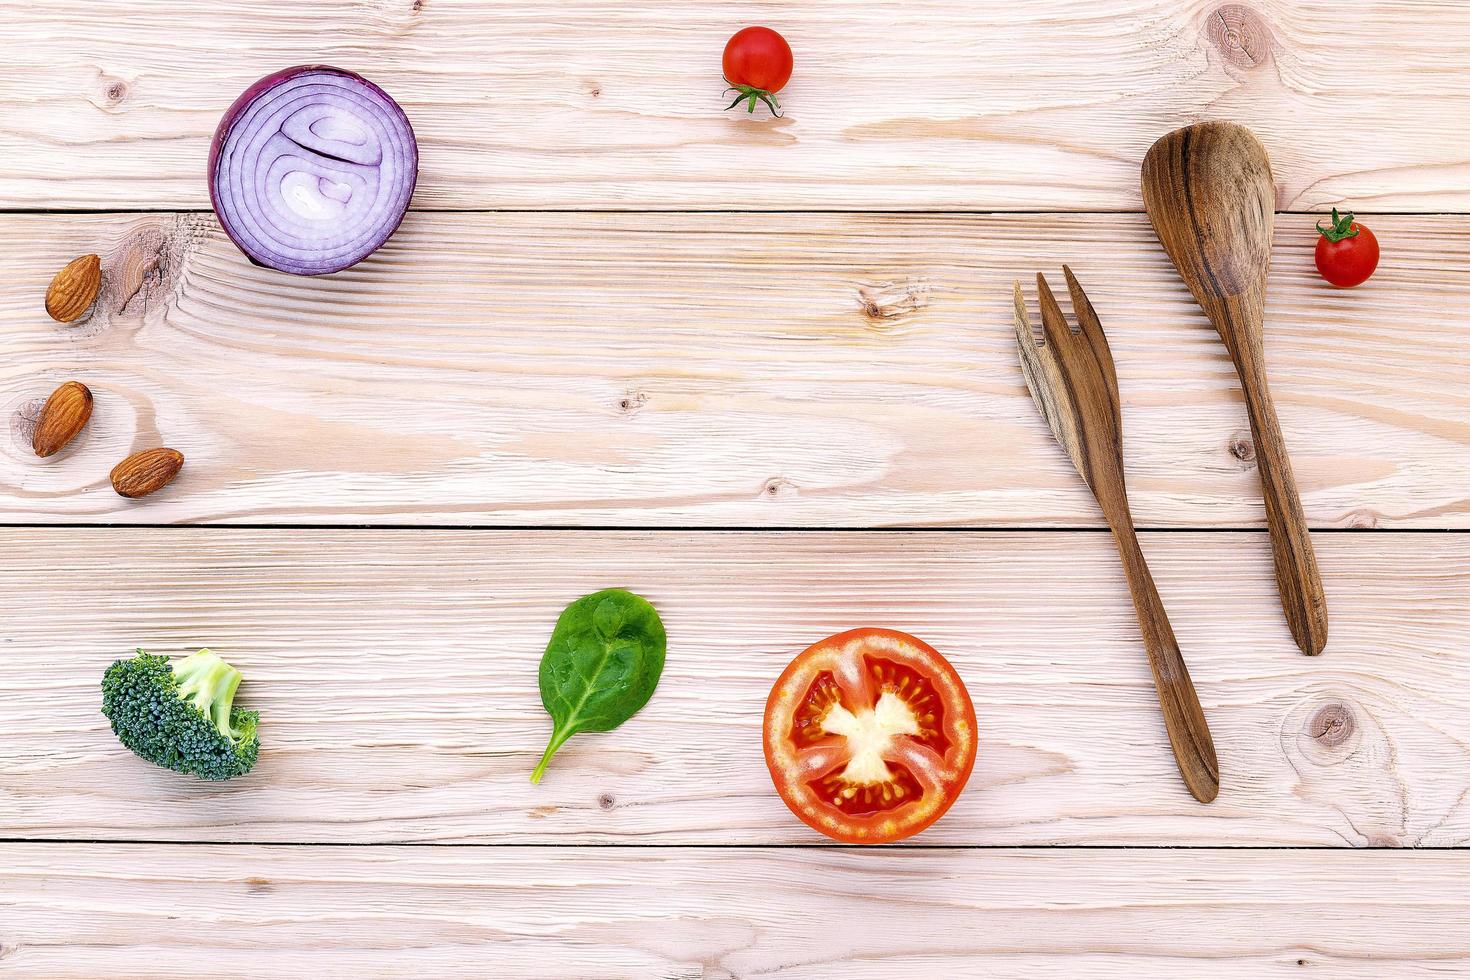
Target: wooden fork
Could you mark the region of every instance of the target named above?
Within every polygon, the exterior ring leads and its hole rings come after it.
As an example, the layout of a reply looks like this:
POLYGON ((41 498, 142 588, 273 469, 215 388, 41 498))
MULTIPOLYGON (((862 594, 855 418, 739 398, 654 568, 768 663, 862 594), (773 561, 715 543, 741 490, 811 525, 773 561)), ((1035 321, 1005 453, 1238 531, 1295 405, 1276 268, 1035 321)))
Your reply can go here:
POLYGON ((1044 339, 1038 345, 1019 282, 1014 287, 1015 323, 1020 359, 1027 386, 1053 433, 1091 489, 1113 533, 1125 569, 1172 749, 1186 786, 1195 798, 1207 804, 1217 797, 1219 786, 1218 760, 1203 711, 1137 539, 1127 497, 1121 448, 1122 430, 1117 380, 1111 353, 1096 312, 1069 267, 1062 266, 1080 330, 1072 330, 1042 274, 1036 275, 1044 339))

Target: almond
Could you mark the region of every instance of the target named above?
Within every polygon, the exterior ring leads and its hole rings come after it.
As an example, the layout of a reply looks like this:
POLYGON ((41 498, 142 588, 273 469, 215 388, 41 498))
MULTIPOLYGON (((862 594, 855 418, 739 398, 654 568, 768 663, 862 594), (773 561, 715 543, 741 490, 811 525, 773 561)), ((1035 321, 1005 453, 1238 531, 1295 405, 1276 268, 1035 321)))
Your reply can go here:
POLYGON ((93 396, 86 386, 76 381, 68 381, 57 388, 50 396, 42 409, 33 435, 32 446, 37 456, 44 458, 54 455, 72 441, 86 425, 93 411, 93 396))
POLYGON ((129 498, 138 498, 146 496, 166 486, 176 478, 184 463, 184 456, 172 448, 155 448, 136 453, 128 457, 114 467, 110 475, 112 486, 119 495, 129 498))
POLYGON ((46 292, 45 307, 48 314, 57 322, 68 323, 81 317, 94 303, 101 286, 100 258, 96 253, 75 258, 56 274, 46 292))

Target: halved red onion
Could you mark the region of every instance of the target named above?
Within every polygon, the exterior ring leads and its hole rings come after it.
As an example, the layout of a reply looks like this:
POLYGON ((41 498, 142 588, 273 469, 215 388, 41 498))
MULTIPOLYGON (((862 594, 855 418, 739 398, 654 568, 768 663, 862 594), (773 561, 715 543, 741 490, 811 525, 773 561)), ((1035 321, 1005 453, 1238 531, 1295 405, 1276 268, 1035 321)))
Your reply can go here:
POLYGON ((209 160, 211 202, 225 232, 253 262, 292 274, 320 275, 339 271, 357 263, 381 246, 397 229, 409 205, 417 178, 418 152, 413 130, 402 108, 378 86, 354 73, 328 66, 308 65, 285 69, 255 82, 232 104, 216 128, 209 160))

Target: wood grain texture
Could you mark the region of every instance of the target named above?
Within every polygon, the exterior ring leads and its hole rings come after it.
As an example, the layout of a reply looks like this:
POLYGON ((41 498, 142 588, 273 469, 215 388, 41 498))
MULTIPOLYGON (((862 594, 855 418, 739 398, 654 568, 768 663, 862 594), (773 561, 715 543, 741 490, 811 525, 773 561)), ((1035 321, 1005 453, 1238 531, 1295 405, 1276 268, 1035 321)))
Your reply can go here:
POLYGON ((1454 0, 1366 0, 1347 9, 1307 0, 1117 0, 1079 5, 1068 0, 900 0, 734 6, 702 0, 558 0, 554 7, 503 0, 218 0, 183 18, 168 0, 48 0, 7 10, 7 69, 0 78, 0 207, 207 207, 204 169, 209 137, 226 107, 253 80, 287 65, 324 62, 366 73, 403 103, 422 144, 418 207, 581 208, 1138 209, 1137 167, 1153 139, 1191 120, 1229 118, 1249 125, 1264 137, 1281 172, 1283 209, 1470 210, 1470 137, 1462 124, 1470 101, 1470 7, 1454 0), (731 32, 754 21, 780 28, 795 50, 796 74, 781 96, 784 119, 723 112, 720 52, 731 32))
POLYGON ((1179 784, 1119 563, 1106 534, 1081 532, 690 532, 67 528, 0 531, 0 593, 8 608, 0 655, 0 837, 275 842, 811 843, 821 839, 790 815, 775 794, 761 754, 761 715, 771 683, 794 655, 814 640, 856 625, 890 626, 926 639, 954 663, 976 702, 980 751, 967 793, 914 844, 1272 844, 1449 846, 1470 842, 1470 645, 1470 536, 1454 534, 1324 534, 1321 567, 1340 613, 1330 656, 1301 658, 1279 616, 1265 533, 1149 533, 1143 542, 1216 738, 1223 789, 1210 808, 1198 805, 1179 784), (229 784, 203 784, 138 762, 115 741, 98 710, 101 671, 136 646, 176 655, 206 644, 243 670, 242 703, 262 712, 263 753, 256 772, 229 784), (537 694, 536 667, 559 611, 576 596, 617 584, 645 595, 659 608, 670 642, 659 691, 637 717, 613 733, 581 735, 564 746, 539 787, 528 780, 551 729, 537 694))
POLYGON ((1321 975, 1364 980, 1438 978, 1470 971, 1470 944, 1463 926, 1470 909, 1470 855, 1445 852, 1420 853, 935 850, 791 850, 458 848, 338 848, 0 845, 0 961, 8 978, 319 977, 447 977, 548 978, 886 980, 981 976, 995 980, 1267 979, 1321 975))
POLYGON ((1035 276, 1044 339, 1037 341, 1019 282, 1013 289, 1019 358, 1029 391, 1053 433, 1096 498, 1117 544, 1158 695, 1163 719, 1183 780, 1193 796, 1202 802, 1211 803, 1218 794, 1220 777, 1216 751, 1200 702, 1137 537, 1125 483, 1120 400, 1114 363, 1103 328, 1091 303, 1069 267, 1063 266, 1077 328, 1075 332, 1059 305, 1043 273, 1035 276))
POLYGON ((1144 161, 1142 182, 1145 205, 1160 242, 1222 338, 1236 367, 1249 415, 1283 609, 1294 637, 1305 655, 1321 654, 1329 637, 1327 605, 1297 485, 1269 388, 1264 355, 1265 296, 1272 255, 1274 186, 1270 162, 1259 140, 1246 127, 1213 121, 1176 130, 1155 143, 1144 161))
MULTIPOLYGON (((1103 526, 1102 516, 1027 402, 1008 324, 1010 280, 1070 262, 1088 283, 1116 352, 1134 512, 1144 527, 1262 527, 1256 442, 1233 368, 1139 215, 975 212, 1139 210, 1138 165, 1156 136, 1195 120, 1234 119, 1259 132, 1277 166, 1275 209, 1419 212, 1365 216, 1385 245, 1384 266, 1364 289, 1330 291, 1311 268, 1312 217, 1282 216, 1265 314, 1270 376, 1311 527, 1470 528, 1469 216, 1470 206, 1470 5, 1449 0, 1184 0, 896 0, 743 5, 595 0, 223 0, 185 10, 166 0, 48 0, 7 6, 0 90, 0 210, 98 209, 165 213, 0 214, 0 522, 644 526, 1103 526), (347 274, 308 283, 250 267, 205 213, 207 140, 224 108, 256 77, 304 61, 363 71, 403 102, 424 153, 415 211, 383 252, 347 274), (720 112, 719 49, 730 32, 753 21, 781 28, 797 52, 783 120, 720 112), (96 415, 72 445, 42 461, 30 449, 46 394, 73 377, 96 393, 96 415), (68 328, 45 318, 45 284, 70 258, 96 251, 106 272, 97 308, 68 328), (190 460, 178 483, 140 502, 117 498, 106 474, 131 451, 176 445, 190 460)), ((1278 615, 1265 534, 1188 532, 1142 536, 1219 743, 1222 795, 1202 808, 1179 787, 1118 565, 1103 533, 7 528, 0 539, 0 976, 53 978, 378 976, 862 980, 985 978, 1430 978, 1470 971, 1466 853, 1380 849, 1470 845, 1470 534, 1319 534, 1321 569, 1334 602, 1334 647, 1319 663, 1297 657, 1278 615), (776 798, 760 754, 760 713, 771 679, 811 640, 864 622, 911 630, 951 656, 975 698, 982 742, 972 784, 945 819, 908 846, 862 851, 819 844, 776 798), (137 645, 174 655, 209 643, 246 672, 242 701, 264 714, 265 755, 245 780, 211 786, 146 766, 116 743, 98 709, 101 670, 137 645), (527 780, 551 727, 536 695, 536 665, 556 615, 570 598, 616 583, 649 595, 670 630, 669 667, 650 705, 619 731, 572 740, 539 787, 527 780), (1364 850, 1152 850, 1193 845, 1360 847, 1364 850)))
MULTIPOLYGON (((484 215, 414 213, 386 250, 342 276, 306 281, 251 267, 206 216, 0 216, 0 246, 10 273, 0 297, 0 413, 0 521, 25 521, 837 526, 982 524, 1103 526, 1100 513, 1031 405, 1015 358, 1011 281, 1070 262, 1088 288, 1113 344, 1128 440, 1124 453, 1135 517, 1142 526, 1261 526, 1264 517, 1249 425, 1230 360, 1140 216, 484 215), (55 326, 40 308, 47 281, 69 257, 99 251, 110 270, 97 313, 74 328, 55 326), (82 438, 48 461, 29 451, 35 411, 59 382, 75 378, 93 389, 97 411, 82 438), (182 451, 190 465, 174 486, 139 503, 121 500, 107 487, 107 471, 130 452, 163 444, 182 451)), ((1266 345, 1282 421, 1312 526, 1470 527, 1470 369, 1459 312, 1470 304, 1470 217, 1370 217, 1386 256, 1373 282, 1351 292, 1327 288, 1311 266, 1312 218, 1282 218, 1267 314, 1266 345)))

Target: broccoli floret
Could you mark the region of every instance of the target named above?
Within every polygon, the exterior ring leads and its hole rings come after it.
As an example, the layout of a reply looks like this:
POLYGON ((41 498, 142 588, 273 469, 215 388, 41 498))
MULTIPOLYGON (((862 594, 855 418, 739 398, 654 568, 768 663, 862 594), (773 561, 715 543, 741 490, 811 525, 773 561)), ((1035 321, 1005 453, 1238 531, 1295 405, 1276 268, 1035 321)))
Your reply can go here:
POLYGON ((208 780, 225 780, 246 774, 258 758, 257 713, 233 707, 233 700, 241 679, 240 672, 206 649, 171 664, 168 658, 139 650, 133 658, 114 662, 103 675, 103 711, 118 739, 138 756, 158 766, 208 780))

